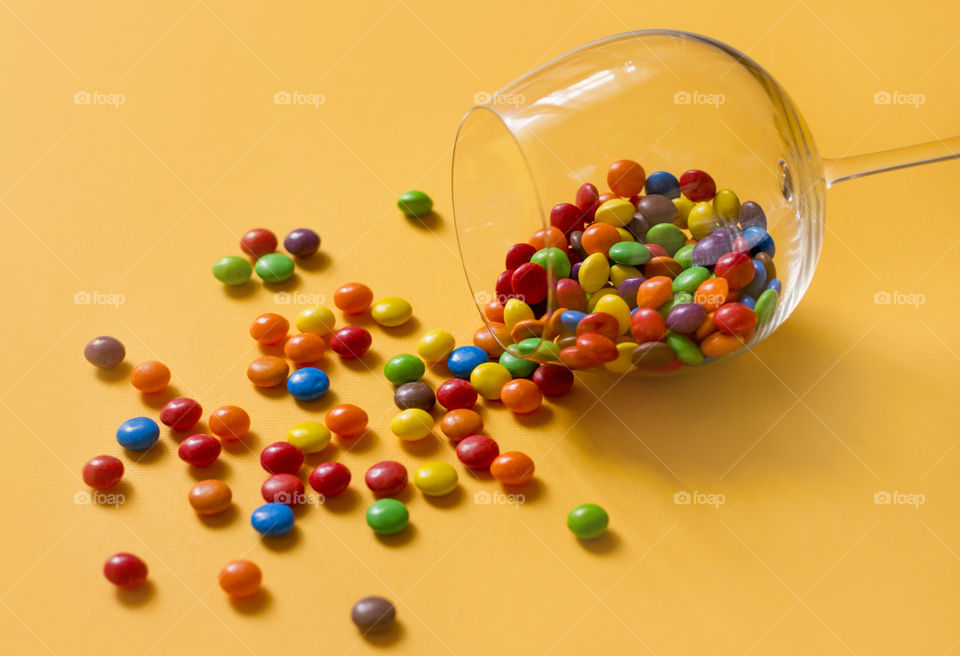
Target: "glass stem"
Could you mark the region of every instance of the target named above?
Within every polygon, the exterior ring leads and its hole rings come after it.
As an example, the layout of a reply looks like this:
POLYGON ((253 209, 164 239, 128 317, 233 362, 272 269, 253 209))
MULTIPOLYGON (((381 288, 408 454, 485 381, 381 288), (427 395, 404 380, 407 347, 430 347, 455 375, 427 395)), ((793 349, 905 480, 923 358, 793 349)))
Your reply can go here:
POLYGON ((953 159, 960 158, 960 136, 860 155, 823 160, 827 189, 841 182, 879 173, 953 159))

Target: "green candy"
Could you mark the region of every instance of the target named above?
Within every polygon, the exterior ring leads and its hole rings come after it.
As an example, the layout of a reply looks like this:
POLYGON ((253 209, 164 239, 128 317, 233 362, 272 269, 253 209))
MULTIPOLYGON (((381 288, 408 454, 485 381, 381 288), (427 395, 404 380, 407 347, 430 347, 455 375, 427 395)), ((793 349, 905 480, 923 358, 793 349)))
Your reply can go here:
POLYGON ((366 520, 371 529, 382 535, 391 535, 400 532, 407 526, 409 519, 409 514, 404 504, 394 498, 384 498, 376 501, 367 508, 366 515, 366 520))
POLYGON ((294 272, 295 266, 291 258, 281 253, 269 253, 259 258, 256 263, 255 268, 257 275, 266 282, 271 283, 275 283, 282 282, 290 278, 294 272))
POLYGON ((675 333, 671 333, 666 338, 666 342, 673 350, 678 360, 689 366, 698 366, 703 364, 704 357, 696 343, 683 335, 675 333))
POLYGON ((651 256, 650 250, 642 243, 630 241, 617 242, 608 251, 609 258, 618 264, 624 265, 635 266, 644 264, 650 260, 651 256))
POLYGON ((387 361, 383 369, 385 375, 390 382, 397 386, 402 385, 406 383, 419 381, 423 376, 425 372, 425 365, 421 359, 413 355, 409 354, 399 354, 387 361))
POLYGON ((514 378, 527 378, 531 376, 536 368, 539 366, 537 362, 518 357, 506 351, 499 357, 499 364, 506 368, 514 378))
POLYGON ((754 310, 757 316, 757 326, 761 326, 768 322, 772 317, 778 305, 779 299, 779 295, 775 289, 767 289, 757 298, 754 310))
POLYGON ((562 250, 552 247, 539 250, 532 256, 530 262, 538 265, 546 269, 549 274, 552 270, 553 278, 557 280, 570 277, 571 265, 568 257, 562 250))
POLYGON ((646 237, 646 242, 657 244, 663 247, 671 257, 682 247, 686 244, 686 235, 676 226, 671 223, 660 223, 650 228, 646 237))
POLYGON ((411 190, 401 195, 397 202, 397 206, 407 217, 418 218, 425 216, 431 212, 433 207, 433 202, 429 196, 423 192, 415 190, 411 190))
POLYGON ((673 298, 668 301, 657 310, 665 320, 669 313, 677 304, 693 302, 694 298, 693 294, 688 292, 678 292, 673 295, 673 298))
POLYGON ((545 360, 554 360, 558 359, 560 349, 554 342, 535 337, 531 337, 523 340, 511 348, 517 352, 520 356, 526 356, 535 355, 537 358, 545 360))
POLYGON ((253 268, 249 261, 241 256, 231 255, 219 259, 214 264, 212 268, 213 275, 220 281, 229 286, 237 286, 246 283, 250 278, 253 272, 253 268))
POLYGON ((687 292, 692 293, 696 291, 700 284, 709 278, 711 273, 707 268, 700 266, 693 266, 681 272, 673 281, 673 292, 687 292))
POLYGON ((596 504, 588 503, 577 506, 570 511, 567 517, 567 524, 570 530, 580 539, 594 539, 603 534, 607 529, 609 518, 605 510, 596 504))
POLYGON ((692 255, 695 244, 687 244, 682 247, 673 255, 673 259, 684 269, 690 269, 693 265, 692 255))

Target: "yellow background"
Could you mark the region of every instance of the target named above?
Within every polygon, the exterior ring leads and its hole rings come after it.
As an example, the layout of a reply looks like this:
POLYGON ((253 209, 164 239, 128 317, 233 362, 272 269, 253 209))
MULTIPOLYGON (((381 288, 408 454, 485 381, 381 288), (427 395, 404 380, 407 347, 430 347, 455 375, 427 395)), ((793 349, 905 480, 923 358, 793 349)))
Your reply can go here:
POLYGON ((499 487, 463 474, 460 493, 438 502, 407 494, 413 525, 401 538, 378 540, 364 523, 363 471, 379 459, 456 461, 447 443, 437 439, 405 450, 386 428, 394 407, 379 367, 394 352, 410 351, 422 330, 446 327, 465 343, 478 323, 456 257, 449 193, 450 150, 458 121, 478 92, 494 90, 536 65, 587 41, 630 29, 672 27, 705 33, 749 52, 791 92, 827 157, 953 136, 959 129, 960 6, 946 2, 722 2, 642 3, 622 0, 285 2, 44 3, 4 0, 0 5, 0 50, 3 60, 0 177, 5 377, 0 389, 4 495, 0 589, 0 651, 5 654, 372 653, 941 654, 960 649, 960 461, 958 409, 958 162, 912 169, 842 185, 829 193, 828 226, 820 267, 805 299, 788 323, 754 352, 716 369, 658 382, 586 377, 571 394, 521 423, 500 407, 483 409, 488 431, 504 448, 527 451, 538 472, 522 506, 474 503, 474 493, 499 487), (213 470, 235 490, 236 510, 220 520, 201 522, 185 502, 192 479, 168 430, 144 462, 126 461, 125 504, 118 508, 73 503, 83 462, 99 453, 122 455, 112 433, 129 416, 157 413, 121 376, 101 376, 81 358, 84 342, 101 333, 121 338, 133 363, 156 357, 172 367, 176 392, 198 398, 207 411, 233 402, 252 414, 255 451, 337 402, 358 402, 371 414, 372 432, 350 453, 330 447, 354 472, 353 493, 324 507, 303 508, 292 537, 262 542, 247 524, 264 476, 252 452, 229 452, 213 470), (266 310, 295 314, 258 283, 232 295, 210 276, 210 263, 237 250, 237 236, 256 225, 284 233, 303 224, 321 232, 323 256, 282 290, 328 296, 345 280, 363 280, 380 296, 400 294, 414 303, 416 322, 389 334, 374 326, 373 374, 327 357, 334 387, 326 399, 302 408, 288 396, 257 393, 243 373, 257 351, 246 332, 251 318, 266 310), (266 593, 255 603, 232 605, 215 583, 224 562, 246 555, 264 569, 266 593), (373 593, 395 600, 401 625, 384 639, 363 640, 348 619, 352 602, 373 593), (149 588, 120 596, 101 576, 102 561, 121 549, 141 554, 151 568, 149 588), (608 537, 580 545, 563 525, 567 510, 584 501, 600 502, 613 518, 608 537), (406 222, 393 207, 398 193, 420 187, 434 196, 438 215, 428 231, 406 222), (321 107, 273 104, 279 90, 323 94, 321 107), (873 104, 874 92, 923 93, 920 107, 873 104), (122 106, 76 105, 77 91, 124 94, 122 106), (674 504, 678 491, 724 495, 720 507, 674 504), (920 307, 873 302, 882 291, 923 295, 920 307), (882 491, 923 495, 920 506, 873 503, 882 491), (123 295, 120 307, 73 302, 78 292, 123 295))

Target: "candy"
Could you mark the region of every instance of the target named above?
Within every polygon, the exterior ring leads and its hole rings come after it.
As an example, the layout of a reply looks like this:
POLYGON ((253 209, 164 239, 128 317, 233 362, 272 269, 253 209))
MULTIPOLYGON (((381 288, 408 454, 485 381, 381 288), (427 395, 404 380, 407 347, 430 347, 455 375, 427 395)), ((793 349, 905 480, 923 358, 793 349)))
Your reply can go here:
POLYGON ((556 247, 561 250, 566 251, 568 247, 568 242, 563 233, 552 225, 549 229, 535 231, 528 242, 538 250, 550 247, 556 247))
POLYGON ((97 490, 102 490, 110 488, 118 484, 122 478, 124 471, 123 463, 115 457, 107 455, 101 455, 90 459, 84 466, 82 472, 82 478, 85 484, 97 490))
POLYGON ((204 467, 213 463, 219 456, 222 448, 220 442, 215 437, 204 434, 194 434, 184 439, 180 444, 178 450, 178 455, 182 460, 195 467, 204 467))
POLYGON ((418 381, 401 384, 394 392, 394 402, 397 407, 402 410, 413 408, 424 410, 429 412, 434 406, 436 402, 436 398, 435 394, 428 384, 423 382, 418 381))
POLYGON ((336 496, 344 492, 347 488, 351 479, 351 473, 346 466, 338 462, 325 462, 316 466, 309 475, 308 481, 311 487, 326 498, 336 496))
POLYGON ((610 167, 607 173, 608 186, 614 193, 623 198, 629 198, 637 195, 643 190, 646 177, 643 167, 635 161, 625 159, 614 162, 610 167))
POLYGON ((237 286, 242 285, 249 281, 253 273, 253 267, 248 260, 242 257, 234 255, 230 255, 218 259, 212 266, 212 272, 216 279, 229 286, 237 286))
POLYGON ((606 337, 611 340, 615 340, 619 335, 619 322, 617 318, 609 314, 601 312, 596 312, 587 315, 577 324, 577 336, 587 333, 597 333, 606 337))
POLYGON ((152 419, 145 417, 134 417, 123 422, 116 432, 116 439, 122 447, 132 450, 146 450, 150 448, 157 442, 159 435, 159 427, 152 419))
POLYGON ((630 333, 637 343, 654 342, 663 339, 666 331, 666 324, 664 319, 661 314, 654 309, 645 307, 638 307, 631 316, 630 333))
POLYGON ((325 338, 333 334, 335 323, 335 316, 331 310, 323 306, 313 306, 305 309, 298 315, 295 322, 297 329, 304 333, 310 333, 325 338))
POLYGON ((574 377, 572 372, 565 367, 552 364, 541 364, 533 373, 531 379, 540 389, 543 394, 549 396, 558 396, 567 392, 572 386, 574 382, 574 377))
POLYGON ((750 334, 744 337, 728 335, 718 332, 714 332, 703 339, 700 344, 700 348, 704 356, 711 357, 717 357, 731 353, 741 348, 750 339, 750 334))
POLYGON ((441 430, 447 437, 453 441, 457 441, 467 436, 479 433, 483 430, 483 421, 480 415, 471 409, 462 408, 448 411, 442 418, 440 424, 441 430))
POLYGON ((648 195, 656 194, 665 196, 672 199, 680 196, 680 188, 679 183, 676 177, 670 173, 665 171, 657 171, 650 174, 647 178, 645 185, 645 190, 648 195))
POLYGON ((525 453, 513 451, 500 454, 493 461, 490 466, 490 474, 504 485, 521 485, 529 481, 533 476, 535 467, 533 462, 525 453))
POLYGON ((261 587, 262 573, 259 567, 249 560, 236 560, 228 563, 222 568, 218 575, 218 581, 220 586, 230 597, 237 598, 249 597, 257 593, 261 587))
POLYGON ((326 348, 326 344, 323 338, 317 335, 310 333, 302 333, 289 338, 284 345, 284 355, 296 364, 310 364, 319 361, 322 357, 326 348))
POLYGON ((305 421, 295 425, 288 431, 286 440, 304 454, 317 453, 325 449, 329 444, 331 437, 331 431, 323 423, 316 421, 305 421))
POLYGON ((760 205, 753 201, 746 201, 741 204, 739 209, 738 216, 740 226, 743 230, 754 226, 766 230, 767 226, 767 222, 765 214, 760 205))
POLYGON ((197 424, 200 420, 202 416, 202 408, 199 403, 192 399, 184 397, 178 397, 167 402, 163 407, 160 414, 160 421, 165 425, 176 430, 186 430, 197 424))
POLYGON ((447 331, 443 330, 431 330, 424 334, 419 340, 417 346, 417 354, 427 362, 436 362, 446 358, 455 346, 455 339, 453 335, 447 331))
POLYGON ((713 200, 713 204, 717 215, 726 222, 737 221, 741 203, 735 192, 729 189, 722 189, 717 191, 713 200))
POLYGON ((497 300, 492 300, 484 306, 484 315, 489 321, 502 323, 504 320, 504 306, 497 300))
POLYGON ((257 387, 270 388, 278 386, 286 380, 289 370, 289 366, 286 361, 281 358, 274 356, 263 356, 251 362, 247 369, 246 373, 249 380, 257 387))
POLYGON ((753 265, 748 255, 744 253, 730 252, 717 259, 714 271, 717 277, 726 279, 730 290, 735 290, 743 288, 751 282, 755 273, 753 265))
POLYGON ((433 418, 427 411, 414 408, 401 411, 390 421, 390 428, 393 433, 402 440, 407 441, 416 441, 425 438, 432 433, 433 423, 433 418))
POLYGON ((211 432, 222 440, 226 442, 240 440, 247 435, 250 427, 250 416, 239 406, 228 405, 217 409, 210 416, 208 423, 211 432))
POLYGON ((351 611, 351 620, 364 634, 373 633, 381 633, 393 626, 396 615, 395 606, 385 598, 371 596, 362 599, 355 603, 351 611))
POLYGON ((293 276, 295 268, 294 262, 288 256, 281 253, 268 253, 257 260, 254 268, 257 274, 264 282, 271 283, 277 283, 285 281, 293 276))
POLYGON ((579 187, 575 197, 575 205, 580 209, 582 218, 586 221, 593 221, 595 212, 600 203, 599 198, 599 193, 596 187, 590 183, 584 183, 579 187))
POLYGON ((478 347, 474 346, 463 346, 454 349, 448 357, 447 362, 447 366, 449 370, 454 376, 465 379, 469 378, 473 369, 480 365, 489 361, 489 357, 485 351, 478 347))
POLYGON ((779 279, 773 278, 767 283, 766 290, 773 290, 780 294, 782 290, 782 284, 779 279))
POLYGON ((472 408, 475 404, 478 398, 478 393, 468 381, 455 378, 446 381, 439 386, 436 393, 437 400, 445 409, 450 410, 461 408, 472 408))
POLYGON ((260 462, 262 467, 271 474, 287 473, 296 474, 302 465, 304 458, 303 453, 293 444, 286 442, 276 442, 262 449, 260 456, 260 462))
POLYGON ((650 259, 651 254, 648 248, 643 244, 631 241, 618 242, 609 248, 609 255, 610 259, 619 264, 634 266, 645 264, 650 259))
MULTIPOLYGON (((637 210, 652 231, 658 224, 671 223, 676 217, 678 212, 676 206, 671 199, 663 195, 652 194, 641 198, 637 204, 637 210)), ((649 242, 649 231, 646 238, 649 242)))
POLYGON ((716 192, 716 186, 710 175, 700 170, 691 169, 685 172, 680 176, 679 181, 680 188, 684 196, 695 202, 712 200, 716 192))
MULTIPOLYGON (((569 258, 565 252, 557 248, 548 248, 537 251, 531 258, 530 263, 542 267, 551 275, 553 280, 566 278, 570 275, 571 267, 571 263, 569 258)), ((515 293, 518 293, 516 286, 514 286, 515 293)), ((527 303, 534 302, 528 298, 527 303)))
POLYGON ((408 511, 403 503, 393 498, 381 498, 370 505, 366 512, 367 525, 377 533, 383 535, 391 535, 400 532, 407 526, 409 519, 408 511))
POLYGON ((330 341, 330 348, 342 358, 349 359, 362 357, 370 347, 372 343, 372 338, 369 332, 365 329, 359 326, 353 325, 348 325, 336 331, 333 335, 330 341))
POLYGON ((510 298, 506 303, 504 307, 504 322, 508 329, 512 329, 519 322, 525 320, 531 320, 535 318, 534 313, 530 306, 520 299, 514 298, 510 298))
POLYGON ((567 526, 579 539, 594 539, 603 534, 607 529, 609 518, 605 510, 596 504, 589 503, 579 505, 572 509, 567 516, 567 526))
POLYGON ((512 377, 509 371, 504 367, 498 363, 492 362, 485 362, 475 367, 470 374, 470 383, 482 397, 488 400, 498 400, 500 397, 500 390, 503 385, 509 381, 512 377))
POLYGON ((402 211, 404 215, 410 218, 420 218, 426 216, 432 211, 433 205, 433 201, 426 193, 416 190, 412 190, 406 192, 399 197, 397 201, 397 207, 402 211))
POLYGON ((757 319, 757 325, 761 326, 767 323, 772 317, 777 307, 779 299, 779 294, 775 288, 771 288, 766 290, 757 297, 755 308, 757 319))
POLYGON ((440 496, 448 494, 456 488, 458 483, 458 476, 456 470, 450 464, 440 461, 433 461, 425 464, 418 468, 414 475, 414 484, 420 489, 422 493, 428 496, 440 496))
POLYGON ((409 302, 399 297, 385 297, 374 304, 371 310, 371 315, 374 320, 382 326, 389 327, 397 327, 407 322, 412 316, 412 308, 409 302))
POLYGON ((650 278, 660 276, 668 277, 672 279, 680 275, 683 271, 682 267, 672 258, 665 256, 654 256, 643 268, 643 276, 650 278))
POLYGON ((289 324, 288 320, 280 315, 273 313, 267 313, 257 316, 250 327, 249 333, 254 340, 261 344, 267 345, 271 345, 279 343, 285 339, 289 329, 289 324))
POLYGON ((703 306, 696 303, 679 303, 671 309, 666 318, 666 324, 668 328, 677 333, 690 333, 696 330, 702 322, 706 315, 706 310, 703 306))
POLYGON ((368 422, 368 414, 358 406, 350 404, 340 404, 330 409, 326 415, 325 420, 328 429, 342 438, 354 438, 365 432, 368 422))
POLYGON ((704 358, 696 343, 684 335, 676 334, 672 334, 666 337, 666 342, 674 352, 677 359, 688 366, 698 366, 704 363, 704 358))
POLYGON ((261 494, 265 501, 269 502, 282 503, 289 506, 293 506, 301 503, 304 499, 304 486, 302 481, 296 476, 292 474, 277 474, 269 477, 261 486, 261 494))
POLYGON ((382 461, 370 467, 365 474, 365 483, 372 492, 378 496, 391 496, 401 493, 407 486, 407 470, 401 463, 393 461, 382 461))
POLYGON ((538 264, 529 262, 517 268, 511 275, 511 287, 514 295, 529 305, 537 304, 546 299, 548 290, 546 269, 538 264))
POLYGON ((529 243, 524 242, 513 245, 507 252, 505 259, 505 264, 507 271, 513 271, 523 264, 529 262, 531 258, 538 250, 529 243))
POLYGON ((648 242, 662 246, 667 253, 672 256, 686 243, 686 236, 681 230, 671 223, 661 223, 650 228, 646 238, 648 242))
POLYGON ((300 258, 307 258, 316 253, 319 248, 321 241, 319 235, 312 230, 305 228, 300 228, 290 232, 284 239, 284 248, 294 256, 300 258))
POLYGON ((602 203, 597 210, 595 214, 595 219, 597 223, 608 224, 615 227, 622 227, 627 225, 633 217, 636 210, 634 206, 629 200, 622 198, 615 198, 602 203))
POLYGON ((197 482, 190 490, 188 494, 188 500, 191 506, 198 514, 206 516, 218 514, 228 509, 232 502, 232 492, 230 488, 225 482, 215 479, 208 479, 197 482))
POLYGON ((600 298, 593 307, 594 314, 605 314, 613 317, 617 323, 617 335, 626 333, 630 325, 630 306, 617 294, 609 294, 600 298))
POLYGON ((296 400, 306 402, 317 400, 326 394, 329 389, 330 383, 329 378, 326 373, 319 369, 312 367, 304 367, 294 372, 288 377, 286 386, 288 391, 296 400))
POLYGON ((702 239, 695 245, 691 256, 692 264, 698 266, 712 266, 724 255, 730 252, 733 248, 733 239, 727 230, 715 230, 707 236, 702 239))
POLYGON ((538 366, 536 362, 518 357, 508 352, 505 352, 500 355, 499 364, 506 368, 513 378, 528 378, 538 366))
POLYGON ((632 355, 638 344, 631 341, 617 342, 615 346, 617 354, 616 358, 604 363, 604 368, 609 371, 621 375, 633 370, 634 366, 632 360, 632 355))
POLYGON ((703 239, 709 235, 718 224, 717 216, 713 207, 710 203, 703 202, 695 204, 688 214, 687 219, 687 226, 690 231, 693 238, 699 240, 703 239))
POLYGON ((500 398, 504 405, 515 414, 528 414, 534 412, 540 408, 542 403, 542 394, 537 384, 529 380, 521 378, 510 381, 503 386, 500 392, 500 398))
MULTIPOLYGON (((473 334, 473 344, 486 352, 489 357, 494 358, 498 358, 504 351, 503 343, 509 344, 514 341, 511 335, 511 331, 504 323, 489 322, 489 328, 481 327, 473 334)), ((517 322, 514 328, 522 333, 533 320, 530 319, 517 322)))
POLYGON ((88 362, 101 369, 110 369, 116 367, 124 360, 126 353, 125 348, 121 342, 115 338, 108 336, 101 336, 93 339, 88 342, 84 349, 84 356, 88 362))
POLYGON ((335 306, 346 314, 360 314, 369 309, 373 301, 373 293, 371 289, 362 283, 352 282, 343 285, 336 290, 333 297, 335 306))
POLYGON ((383 371, 387 379, 396 386, 402 385, 406 383, 418 381, 422 378, 425 372, 425 366, 422 360, 413 355, 407 354, 399 354, 388 360, 384 366, 383 371))
POLYGON ((171 376, 170 370, 163 364, 157 361, 146 361, 135 366, 130 375, 131 384, 140 391, 147 394, 156 393, 161 391, 166 388, 169 383, 171 376))
POLYGON ((673 280, 672 288, 673 292, 685 292, 692 293, 696 291, 700 284, 708 278, 711 273, 707 268, 699 266, 695 266, 685 270, 673 280))
POLYGON ((490 465, 499 454, 499 447, 495 441, 484 435, 469 435, 457 443, 456 452, 458 459, 466 466, 471 469, 488 469, 490 465))
POLYGON ((242 251, 251 258, 257 259, 276 250, 278 242, 274 233, 267 229, 257 228, 249 231, 242 236, 240 240, 240 246, 242 251))
POLYGON ((575 205, 567 203, 563 203, 553 207, 550 216, 550 222, 552 226, 568 236, 574 231, 583 227, 582 210, 575 205))
POLYGON ((605 254, 600 252, 589 255, 582 263, 578 272, 578 280, 582 289, 588 293, 594 293, 601 289, 607 282, 610 272, 609 263, 605 254))
POLYGON ((609 250, 613 245, 622 241, 621 236, 614 226, 608 223, 593 223, 584 229, 581 239, 581 246, 585 253, 589 255, 599 253, 606 255, 609 250))
POLYGON ((729 335, 744 335, 751 331, 759 321, 757 315, 752 309, 741 303, 730 302, 717 309, 713 317, 713 322, 719 332, 729 335))
POLYGON ((264 537, 280 537, 290 532, 294 526, 294 516, 293 511, 289 506, 279 503, 266 503, 255 509, 251 515, 251 526, 264 537))
POLYGON ((741 291, 745 295, 751 296, 755 298, 759 296, 765 288, 767 280, 767 273, 766 268, 761 261, 755 259, 751 261, 754 269, 754 275, 750 283, 743 287, 741 291))
POLYGON ((689 268, 694 265, 693 260, 693 251, 697 245, 688 243, 678 249, 673 256, 680 266, 685 269, 689 268))
POLYGON ((633 364, 638 368, 649 370, 656 370, 668 365, 674 358, 673 350, 666 344, 662 342, 647 342, 639 345, 633 352, 632 357, 633 364))
POLYGON ((105 577, 116 586, 123 589, 130 589, 138 587, 144 583, 148 575, 147 565, 138 557, 129 553, 116 553, 106 561, 103 570, 105 577))

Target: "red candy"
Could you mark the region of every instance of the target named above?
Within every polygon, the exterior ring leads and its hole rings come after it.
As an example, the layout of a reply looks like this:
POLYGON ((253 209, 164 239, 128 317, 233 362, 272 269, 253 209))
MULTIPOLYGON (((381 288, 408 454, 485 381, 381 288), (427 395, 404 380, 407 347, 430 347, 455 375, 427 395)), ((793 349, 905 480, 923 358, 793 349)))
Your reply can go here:
POLYGON ((569 367, 575 369, 587 369, 595 367, 599 365, 600 361, 584 350, 577 346, 571 346, 561 350, 559 354, 560 360, 569 367))
POLYGON ((565 278, 557 281, 555 294, 556 298, 557 307, 578 311, 585 311, 587 304, 587 297, 585 292, 577 281, 570 278, 565 278))
POLYGON ((264 448, 261 453, 260 460, 262 467, 271 474, 296 474, 299 470, 303 463, 304 455, 296 446, 287 442, 276 442, 264 448))
POLYGON ((291 506, 301 503, 304 498, 304 493, 305 489, 302 481, 296 476, 292 474, 275 474, 268 478, 261 486, 261 494, 266 502, 281 503, 291 506))
POLYGON ((729 335, 744 335, 750 332, 755 326, 757 322, 757 316, 751 308, 739 302, 730 302, 717 309, 713 316, 713 323, 720 332, 729 335))
POLYGON ((577 347, 595 360, 602 362, 611 362, 617 359, 619 354, 615 342, 605 336, 595 333, 585 333, 577 336, 576 341, 577 347))
POLYGON ((123 463, 115 457, 107 455, 102 455, 90 459, 84 466, 82 472, 83 481, 91 487, 97 490, 103 490, 118 485, 124 473, 123 463))
POLYGON ((680 188, 684 196, 695 202, 707 201, 712 199, 716 193, 716 186, 714 181, 711 176, 703 171, 697 170, 688 170, 681 175, 679 179, 680 188))
POLYGON ((179 397, 171 400, 165 404, 160 413, 160 421, 164 424, 176 430, 185 430, 189 429, 198 423, 202 416, 202 409, 199 403, 192 399, 184 397, 179 397))
POLYGON ((501 303, 504 304, 510 299, 514 298, 512 283, 512 277, 515 270, 508 270, 501 273, 498 277, 495 287, 496 300, 501 303))
POLYGON ((109 558, 104 565, 103 571, 106 578, 115 585, 124 589, 137 588, 145 582, 148 574, 148 569, 145 563, 138 557, 129 553, 117 553, 109 558))
POLYGON ((661 245, 652 243, 645 244, 645 245, 651 253, 651 257, 668 257, 668 253, 661 245))
POLYGON ((369 332, 365 329, 359 326, 353 325, 347 325, 335 332, 331 338, 330 343, 331 349, 340 356, 347 359, 361 357, 370 347, 372 343, 372 338, 369 332))
POLYGON ((572 232, 583 227, 583 221, 582 217, 583 213, 579 207, 568 203, 564 203, 555 206, 551 211, 550 219, 551 225, 561 231, 567 236, 572 232))
POLYGON ((594 312, 585 316, 577 325, 577 336, 587 333, 597 333, 611 340, 615 340, 619 335, 619 324, 616 318, 609 314, 601 312, 594 312))
POLYGON ((277 237, 271 231, 261 228, 257 228, 249 231, 243 235, 240 241, 241 250, 250 257, 257 259, 276 250, 278 243, 277 237))
POLYGON ((567 368, 559 365, 551 364, 543 364, 536 369, 532 375, 532 380, 540 388, 544 395, 551 396, 557 396, 566 393, 572 386, 574 382, 574 374, 567 368))
POLYGON ((351 474, 348 468, 339 462, 326 462, 318 465, 311 473, 309 477, 309 483, 316 491, 327 497, 332 497, 342 493, 346 490, 351 479, 351 474))
POLYGON ((546 269, 537 264, 529 262, 519 266, 511 275, 511 287, 514 295, 529 305, 534 305, 546 299, 548 290, 546 269))
POLYGON ((464 409, 472 408, 475 404, 478 398, 478 392, 469 382, 463 379, 455 378, 444 382, 438 388, 436 392, 437 401, 447 410, 464 409))
POLYGON ((745 252, 731 252, 720 257, 717 261, 714 269, 717 277, 725 278, 731 290, 736 290, 747 286, 752 280, 755 274, 755 270, 751 259, 745 252))
POLYGON ((659 341, 664 338, 666 331, 666 324, 664 319, 660 313, 653 309, 646 307, 641 307, 634 311, 631 317, 630 333, 638 344, 646 342, 659 341))
POLYGON ((487 469, 493 461, 499 454, 499 446, 494 440, 484 435, 472 435, 464 438, 457 444, 456 453, 459 460, 470 469, 487 469))
POLYGON ((585 183, 577 190, 575 203, 580 210, 583 220, 591 223, 594 219, 595 213, 600 204, 600 195, 596 187, 590 183, 585 183))
POLYGON ((195 434, 184 439, 181 443, 178 449, 178 454, 180 458, 192 466, 201 467, 207 466, 211 464, 219 457, 221 450, 221 442, 212 436, 204 434, 195 434))
POLYGON ((365 474, 365 482, 369 489, 379 496, 391 496, 399 493, 406 488, 408 479, 406 469, 401 463, 393 461, 383 461, 370 467, 365 474))
POLYGON ((538 251, 529 243, 517 243, 508 250, 505 261, 507 271, 513 271, 523 264, 529 262, 531 257, 538 251))

